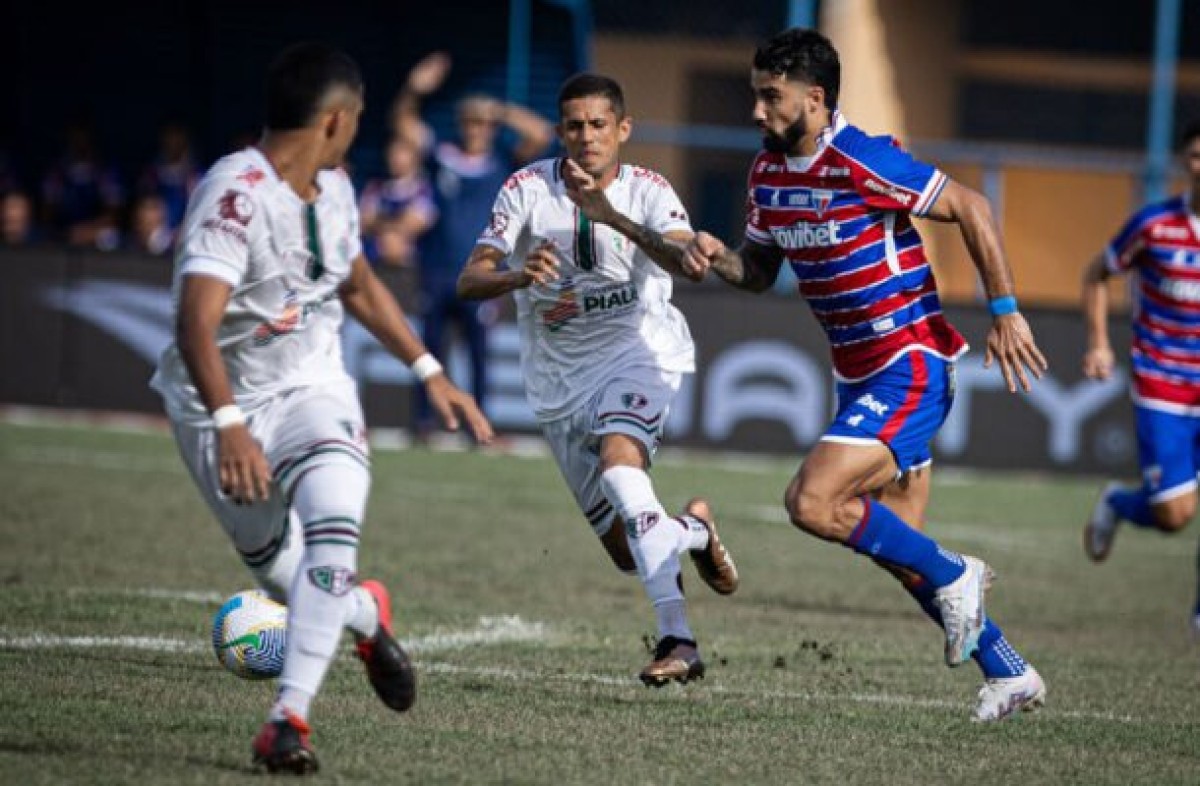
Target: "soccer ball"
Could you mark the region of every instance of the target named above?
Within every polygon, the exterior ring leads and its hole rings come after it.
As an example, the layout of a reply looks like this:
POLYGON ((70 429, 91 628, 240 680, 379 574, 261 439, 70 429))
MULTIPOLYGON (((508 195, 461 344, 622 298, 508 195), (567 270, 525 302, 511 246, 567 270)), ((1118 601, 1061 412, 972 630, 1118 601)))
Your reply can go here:
POLYGON ((260 680, 278 677, 282 673, 286 643, 287 607, 272 600, 261 590, 247 590, 234 594, 220 608, 213 619, 212 640, 215 656, 224 667, 239 677, 252 680, 260 680))

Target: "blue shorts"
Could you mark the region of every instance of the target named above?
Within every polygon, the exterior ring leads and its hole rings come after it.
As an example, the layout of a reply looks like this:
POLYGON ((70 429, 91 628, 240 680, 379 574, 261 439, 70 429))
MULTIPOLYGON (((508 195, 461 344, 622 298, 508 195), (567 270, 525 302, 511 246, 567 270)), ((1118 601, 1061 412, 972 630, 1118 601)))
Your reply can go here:
POLYGON ((861 381, 837 384, 838 411, 821 440, 854 444, 883 443, 892 451, 900 474, 932 462, 930 443, 951 409, 955 392, 954 363, 919 350, 910 352, 879 372, 861 381))
POLYGON ((1200 466, 1200 416, 1176 414, 1134 404, 1140 463, 1144 486, 1151 502, 1162 502, 1193 490, 1197 487, 1197 471, 1200 466))

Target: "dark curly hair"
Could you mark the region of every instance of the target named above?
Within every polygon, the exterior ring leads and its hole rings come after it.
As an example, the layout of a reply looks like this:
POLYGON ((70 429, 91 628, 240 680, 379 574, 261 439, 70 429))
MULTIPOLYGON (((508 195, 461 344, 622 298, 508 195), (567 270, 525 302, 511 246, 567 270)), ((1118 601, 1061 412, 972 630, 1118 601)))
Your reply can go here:
POLYGON ((755 69, 823 88, 825 95, 825 107, 836 110, 840 85, 840 64, 837 52, 828 38, 815 30, 797 27, 789 29, 775 35, 757 48, 754 55, 753 65, 755 69))

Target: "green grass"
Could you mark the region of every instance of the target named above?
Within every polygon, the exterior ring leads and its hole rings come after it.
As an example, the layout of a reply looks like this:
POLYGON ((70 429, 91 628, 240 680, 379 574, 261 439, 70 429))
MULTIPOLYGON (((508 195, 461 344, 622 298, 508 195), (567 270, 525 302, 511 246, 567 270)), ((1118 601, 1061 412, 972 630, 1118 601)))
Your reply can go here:
MULTIPOLYGON (((1049 706, 1038 715, 983 728, 967 721, 980 677, 973 665, 950 671, 941 664, 941 638, 888 576, 848 551, 804 536, 786 524, 779 503, 792 463, 664 458, 654 475, 664 503, 676 508, 699 489, 712 498, 744 582, 733 598, 716 597, 685 566, 691 617, 710 664, 707 681, 653 692, 636 683, 653 621, 639 584, 611 568, 548 460, 416 450, 378 453, 359 570, 389 583, 398 603, 403 638, 478 630, 481 617, 513 615, 543 631, 542 637, 419 652, 421 694, 414 711, 399 717, 381 708, 349 654, 339 657, 314 708, 314 739, 326 779, 342 783, 556 783, 641 784, 772 783, 1195 783, 1200 780, 1200 650, 1187 637, 1187 614, 1195 587, 1195 538, 1122 531, 1110 562, 1094 567, 1081 555, 1079 525, 1095 498, 1095 480, 936 473, 930 527, 948 546, 986 557, 1000 575, 989 609, 1049 682, 1049 706)), ((167 437, 67 428, 0 426, 0 770, 6 783, 236 783, 248 779, 249 744, 271 699, 271 685, 239 681, 221 669, 204 645, 215 603, 181 593, 229 594, 252 583, 198 498, 167 437), (15 646, 33 635, 65 637, 161 637, 194 647, 173 653, 127 647, 15 646)))

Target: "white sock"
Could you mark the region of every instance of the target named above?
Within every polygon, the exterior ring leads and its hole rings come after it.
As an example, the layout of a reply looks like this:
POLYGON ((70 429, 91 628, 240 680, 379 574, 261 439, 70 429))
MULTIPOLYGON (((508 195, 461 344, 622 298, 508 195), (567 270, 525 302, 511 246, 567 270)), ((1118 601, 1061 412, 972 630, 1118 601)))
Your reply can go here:
POLYGON ((370 638, 375 635, 379 622, 378 608, 372 595, 361 587, 356 587, 349 595, 349 608, 346 620, 346 627, 350 629, 354 635, 360 638, 370 638))
POLYGON ((300 689, 285 687, 281 687, 278 692, 276 700, 268 715, 268 720, 272 722, 285 719, 289 713, 295 715, 303 720, 307 720, 309 709, 313 695, 300 689))
POLYGON ((686 534, 684 540, 685 548, 690 551, 697 551, 706 549, 709 544, 709 532, 706 526, 696 518, 690 515, 685 514, 678 517, 681 522, 686 526, 686 534))
POLYGON ((655 496, 649 476, 643 470, 626 466, 616 466, 603 473, 601 481, 606 496, 626 526, 630 548, 647 594, 655 610, 660 637, 671 635, 681 638, 694 639, 687 624, 683 596, 680 585, 679 555, 685 548, 686 528, 667 514, 655 496))
POLYGON ((358 535, 369 487, 369 472, 362 465, 338 463, 313 467, 293 489, 293 506, 303 527, 304 557, 295 576, 289 597, 287 650, 280 680, 280 699, 276 702, 303 719, 307 719, 308 703, 317 693, 337 649, 344 625, 359 604, 351 598, 355 587, 358 535))

